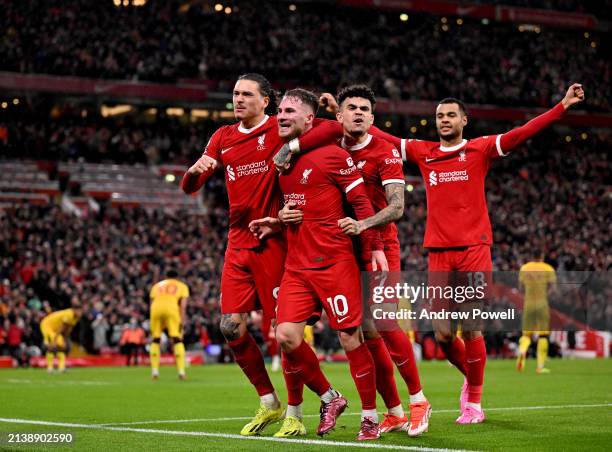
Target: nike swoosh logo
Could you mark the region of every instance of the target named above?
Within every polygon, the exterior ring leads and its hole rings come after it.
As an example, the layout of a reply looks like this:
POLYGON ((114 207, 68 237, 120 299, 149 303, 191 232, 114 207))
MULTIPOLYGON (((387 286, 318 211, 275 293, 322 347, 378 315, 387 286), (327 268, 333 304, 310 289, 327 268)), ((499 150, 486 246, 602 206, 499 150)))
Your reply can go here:
POLYGON ((469 363, 474 363, 482 360, 480 359, 477 359, 473 360, 466 360, 468 364, 469 363))
POLYGON ((299 372, 300 372, 299 368, 298 370, 290 371, 286 371, 283 373, 288 374, 295 374, 299 372))
POLYGON ((408 359, 407 359, 401 363, 395 365, 397 365, 397 367, 400 367, 407 363, 410 360, 408 359))
POLYGON ((436 158, 431 158, 431 159, 426 157, 425 159, 426 163, 428 163, 432 161, 436 160, 436 158))
POLYGON ((221 150, 221 154, 223 154, 233 148, 233 146, 231 147, 229 147, 221 150))
POLYGON ((349 317, 345 317, 337 320, 337 323, 341 323, 349 317))
POLYGON ((361 374, 356 374, 355 377, 357 378, 361 378, 366 376, 371 373, 369 372, 369 370, 368 372, 361 374))

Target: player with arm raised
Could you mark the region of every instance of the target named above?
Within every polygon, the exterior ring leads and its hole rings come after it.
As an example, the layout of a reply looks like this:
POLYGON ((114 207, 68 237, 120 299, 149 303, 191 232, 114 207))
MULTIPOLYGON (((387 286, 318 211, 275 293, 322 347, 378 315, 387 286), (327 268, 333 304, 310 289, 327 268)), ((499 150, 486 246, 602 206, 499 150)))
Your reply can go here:
POLYGON ((261 241, 250 233, 248 226, 251 220, 277 214, 281 200, 277 173, 272 163, 273 154, 284 144, 278 136, 276 118, 267 115, 265 111, 269 104, 274 102, 274 93, 268 79, 258 74, 246 74, 239 77, 233 91, 234 113, 238 123, 220 128, 213 134, 202 156, 186 173, 180 185, 186 193, 192 193, 200 189, 217 167, 223 165, 230 209, 228 241, 221 281, 221 306, 222 316, 220 328, 234 354, 236 361, 258 393, 261 405, 252 421, 246 424, 241 431, 241 435, 257 435, 269 424, 282 419, 283 410, 265 367, 263 357, 253 337, 247 330, 247 319, 251 311, 262 309, 265 319, 275 319, 275 299, 283 272, 286 247, 281 236, 273 236, 261 241))
MULTIPOLYGON (((230 210, 228 241, 221 281, 221 330, 234 354, 236 361, 255 388, 260 397, 261 405, 252 421, 246 424, 240 433, 244 435, 258 435, 268 424, 282 419, 282 409, 265 367, 263 357, 254 339, 246 328, 249 313, 254 310, 263 309, 264 338, 268 335, 264 328, 275 318, 276 296, 283 272, 286 247, 283 237, 277 235, 261 241, 249 231, 249 223, 255 219, 277 215, 281 200, 277 173, 273 164, 273 157, 285 142, 278 134, 277 117, 266 115, 266 107, 272 109, 274 102, 274 92, 268 80, 260 74, 251 73, 239 76, 233 91, 234 113, 238 123, 220 128, 213 134, 202 156, 184 175, 181 185, 184 192, 193 193, 199 190, 218 167, 224 166, 230 210)), ((308 134, 317 134, 319 127, 313 127, 308 134)))
MULTIPOLYGON (((398 276, 401 270, 400 257, 400 245, 395 224, 404 214, 404 178, 402 161, 399 151, 391 144, 368 133, 374 119, 375 96, 371 89, 364 85, 352 85, 338 92, 339 110, 337 114, 338 120, 343 127, 344 135, 339 144, 350 153, 364 179, 366 189, 377 215, 361 221, 350 218, 343 219, 340 224, 344 231, 356 235, 373 226, 382 225, 380 230, 384 244, 384 249, 392 279, 398 276)), ((376 320, 366 311, 363 330, 367 345, 375 361, 377 390, 381 395, 388 409, 381 427, 381 433, 406 429, 410 436, 417 436, 427 430, 431 407, 423 393, 411 343, 395 320, 383 319, 376 320), (410 424, 404 412, 395 383, 393 361, 397 365, 401 375, 408 387, 410 398, 410 424)), ((280 214, 289 216, 288 223, 301 221, 300 211, 284 209, 280 214)), ((392 303, 385 306, 396 310, 397 306, 392 303)), ((369 264, 364 270, 373 271, 369 264)))
MULTIPOLYGON (((464 273, 475 282, 485 282, 492 269, 490 247, 492 243, 492 231, 487 209, 484 186, 485 179, 491 163, 497 159, 505 157, 515 148, 548 127, 563 116, 566 110, 584 99, 584 91, 581 84, 575 83, 569 87, 563 99, 551 109, 523 125, 503 134, 491 135, 469 140, 463 139, 463 130, 468 121, 465 107, 460 100, 448 98, 441 101, 436 110, 436 124, 440 142, 401 139, 379 131, 379 135, 399 147, 403 159, 417 164, 425 182, 427 202, 427 218, 424 245, 429 251, 428 268, 432 274, 456 271, 464 273)), ((461 392, 461 415, 456 421, 460 424, 481 423, 485 418, 481 403, 486 357, 485 343, 480 330, 462 331, 463 340, 457 337, 447 322, 434 322, 436 337, 450 362, 466 376, 461 392)), ((300 140, 294 140, 287 146, 293 154, 300 153, 300 148, 310 149, 325 143, 317 137, 304 137, 300 140)), ((341 136, 338 131, 331 131, 331 125, 327 142, 341 136)), ((291 156, 281 152, 275 157, 280 161, 287 160, 291 156)), ((329 95, 323 99, 327 102, 334 100, 329 95)))
MULTIPOLYGON (((329 145, 314 150, 295 160, 279 179, 285 202, 293 201, 303 213, 303 221, 287 228, 288 251, 285 270, 279 294, 277 316, 277 337, 283 353, 284 375, 299 375, 302 382, 321 397, 321 419, 317 433, 322 436, 334 428, 337 418, 347 406, 347 400, 333 389, 321 371, 317 357, 304 340, 304 328, 307 323, 320 316, 322 308, 326 311, 330 326, 337 331, 350 365, 350 371, 362 401, 362 421, 357 440, 370 440, 380 437, 376 409, 376 374, 371 354, 362 340, 361 326, 362 314, 360 274, 350 238, 342 232, 338 222, 345 217, 343 203, 345 197, 359 219, 364 219, 374 214, 361 177, 349 153, 335 145, 329 145)), ((318 99, 313 93, 300 89, 287 91, 280 105, 278 114, 279 134, 289 139, 302 134, 311 127, 317 110, 318 99)), ((286 422, 293 425, 283 427, 277 436, 290 429, 304 431, 301 421, 302 386, 293 386, 288 382, 289 399, 286 422)), ((371 253, 384 270, 387 266, 378 232, 368 231, 362 235, 363 248, 371 253)), ((279 223, 278 219, 267 218, 252 223, 253 232, 258 233, 261 226, 269 227, 272 222, 279 223)))

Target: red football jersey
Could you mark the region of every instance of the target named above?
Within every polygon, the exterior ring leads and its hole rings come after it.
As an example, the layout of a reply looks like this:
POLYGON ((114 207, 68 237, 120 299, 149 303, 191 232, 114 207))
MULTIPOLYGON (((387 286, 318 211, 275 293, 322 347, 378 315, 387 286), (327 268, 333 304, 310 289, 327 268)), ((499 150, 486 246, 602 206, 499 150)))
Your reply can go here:
POLYGON ((505 156, 500 147, 499 140, 500 134, 468 140, 463 140, 460 144, 450 147, 441 146, 440 142, 412 140, 402 140, 401 152, 403 157, 418 165, 425 183, 427 200, 427 219, 424 246, 430 248, 443 248, 469 246, 481 244, 492 245, 492 230, 487 208, 484 183, 492 160, 505 156))
POLYGON ((228 248, 256 248, 260 243, 247 228, 252 220, 269 216, 276 217, 281 206, 281 198, 276 169, 272 159, 284 142, 278 135, 278 127, 276 117, 266 116, 262 122, 250 129, 243 128, 240 123, 221 127, 212 136, 203 153, 217 160, 225 167, 225 177, 229 201, 230 216, 229 221, 228 248))
MULTIPOLYGON (((341 146, 348 151, 363 177, 367 193, 376 212, 388 207, 384 186, 391 183, 404 184, 403 163, 400 153, 394 146, 386 141, 368 134, 365 142, 348 147, 342 139, 341 146)), ((382 239, 386 248, 393 246, 399 247, 398 231, 395 223, 390 223, 379 228, 382 239)))
POLYGON ((345 259, 355 259, 351 238, 342 232, 337 222, 346 216, 343 207, 344 195, 358 187, 362 189, 363 197, 367 198, 362 184, 364 182, 351 157, 346 151, 335 145, 328 145, 299 156, 292 164, 289 170, 284 172, 279 178, 285 203, 294 202, 304 215, 301 224, 288 226, 287 231, 288 252, 286 260, 286 268, 299 269, 309 269, 326 267, 345 259))

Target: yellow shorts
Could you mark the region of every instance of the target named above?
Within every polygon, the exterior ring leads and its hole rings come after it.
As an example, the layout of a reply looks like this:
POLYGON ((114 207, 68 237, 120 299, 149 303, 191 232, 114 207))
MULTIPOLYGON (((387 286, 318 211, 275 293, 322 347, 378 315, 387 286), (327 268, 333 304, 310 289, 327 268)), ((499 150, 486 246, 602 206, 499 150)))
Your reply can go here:
POLYGON ((523 310, 522 319, 523 335, 531 335, 535 334, 540 335, 545 335, 549 334, 550 322, 550 314, 548 306, 531 309, 523 310))
POLYGON ((151 306, 150 325, 151 334, 154 339, 160 338, 163 330, 166 329, 170 337, 182 337, 182 328, 179 310, 176 308, 161 307, 151 306))
POLYGON ((51 330, 44 328, 41 324, 41 330, 43 337, 44 341, 44 345, 49 349, 56 348, 60 350, 64 350, 66 348, 66 344, 63 335, 51 330))

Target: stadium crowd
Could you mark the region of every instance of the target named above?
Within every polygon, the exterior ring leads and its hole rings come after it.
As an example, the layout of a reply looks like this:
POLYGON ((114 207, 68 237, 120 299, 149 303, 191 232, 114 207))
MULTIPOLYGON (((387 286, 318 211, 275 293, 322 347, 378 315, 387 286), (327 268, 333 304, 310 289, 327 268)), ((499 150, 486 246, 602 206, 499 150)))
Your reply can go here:
MULTIPOLYGON (((188 310, 189 321, 185 328, 185 342, 188 348, 202 348, 211 343, 222 345, 224 341, 219 331, 219 287, 228 217, 223 182, 220 174, 209 181, 205 190, 209 215, 173 214, 156 211, 103 207, 99 213, 86 218, 76 218, 54 206, 27 206, 0 210, 0 350, 22 357, 31 346, 38 347, 42 339, 37 325, 47 312, 66 306, 75 297, 85 304, 84 317, 73 335, 91 353, 118 346, 122 332, 131 322, 148 327, 148 289, 171 267, 180 269, 181 277, 190 285, 192 295, 188 310)), ((584 270, 607 271, 612 267, 609 233, 611 199, 606 184, 610 163, 607 150, 612 144, 612 134, 593 130, 584 139, 579 136, 568 142, 556 131, 546 132, 509 158, 495 164, 487 183, 488 202, 495 235, 493 258, 495 270, 515 271, 530 258, 532 249, 543 248, 558 272, 584 270)), ((423 271, 427 268, 422 243, 426 215, 424 190, 417 186, 406 198, 406 212, 399 226, 404 271, 423 271)), ((609 303, 592 294, 580 300, 573 296, 555 300, 555 307, 571 315, 581 310, 588 310, 588 318, 608 322, 612 319, 609 303)), ((499 348, 500 335, 490 335, 491 344, 499 348)), ((407 175, 417 175, 417 169, 407 166, 407 175)))
POLYGON ((217 91, 228 91, 228 81, 251 69, 253 55, 257 55, 259 71, 284 86, 305 85, 334 91, 340 86, 356 81, 368 83, 378 93, 392 98, 435 100, 450 94, 467 102, 501 105, 544 106, 572 80, 579 80, 591 90, 584 108, 596 111, 609 111, 612 97, 611 68, 608 37, 605 33, 535 27, 522 30, 515 24, 411 14, 407 21, 400 21, 399 14, 325 4, 301 4, 292 11, 285 2, 236 2, 229 13, 214 11, 213 2, 194 2, 187 8, 183 2, 150 0, 141 8, 114 7, 111 1, 78 0, 68 3, 57 0, 46 2, 43 8, 34 0, 15 2, 3 0, 0 4, 5 12, 0 20, 0 27, 6 31, 0 42, 0 70, 90 77, 173 82, 180 79, 213 81, 217 91))

